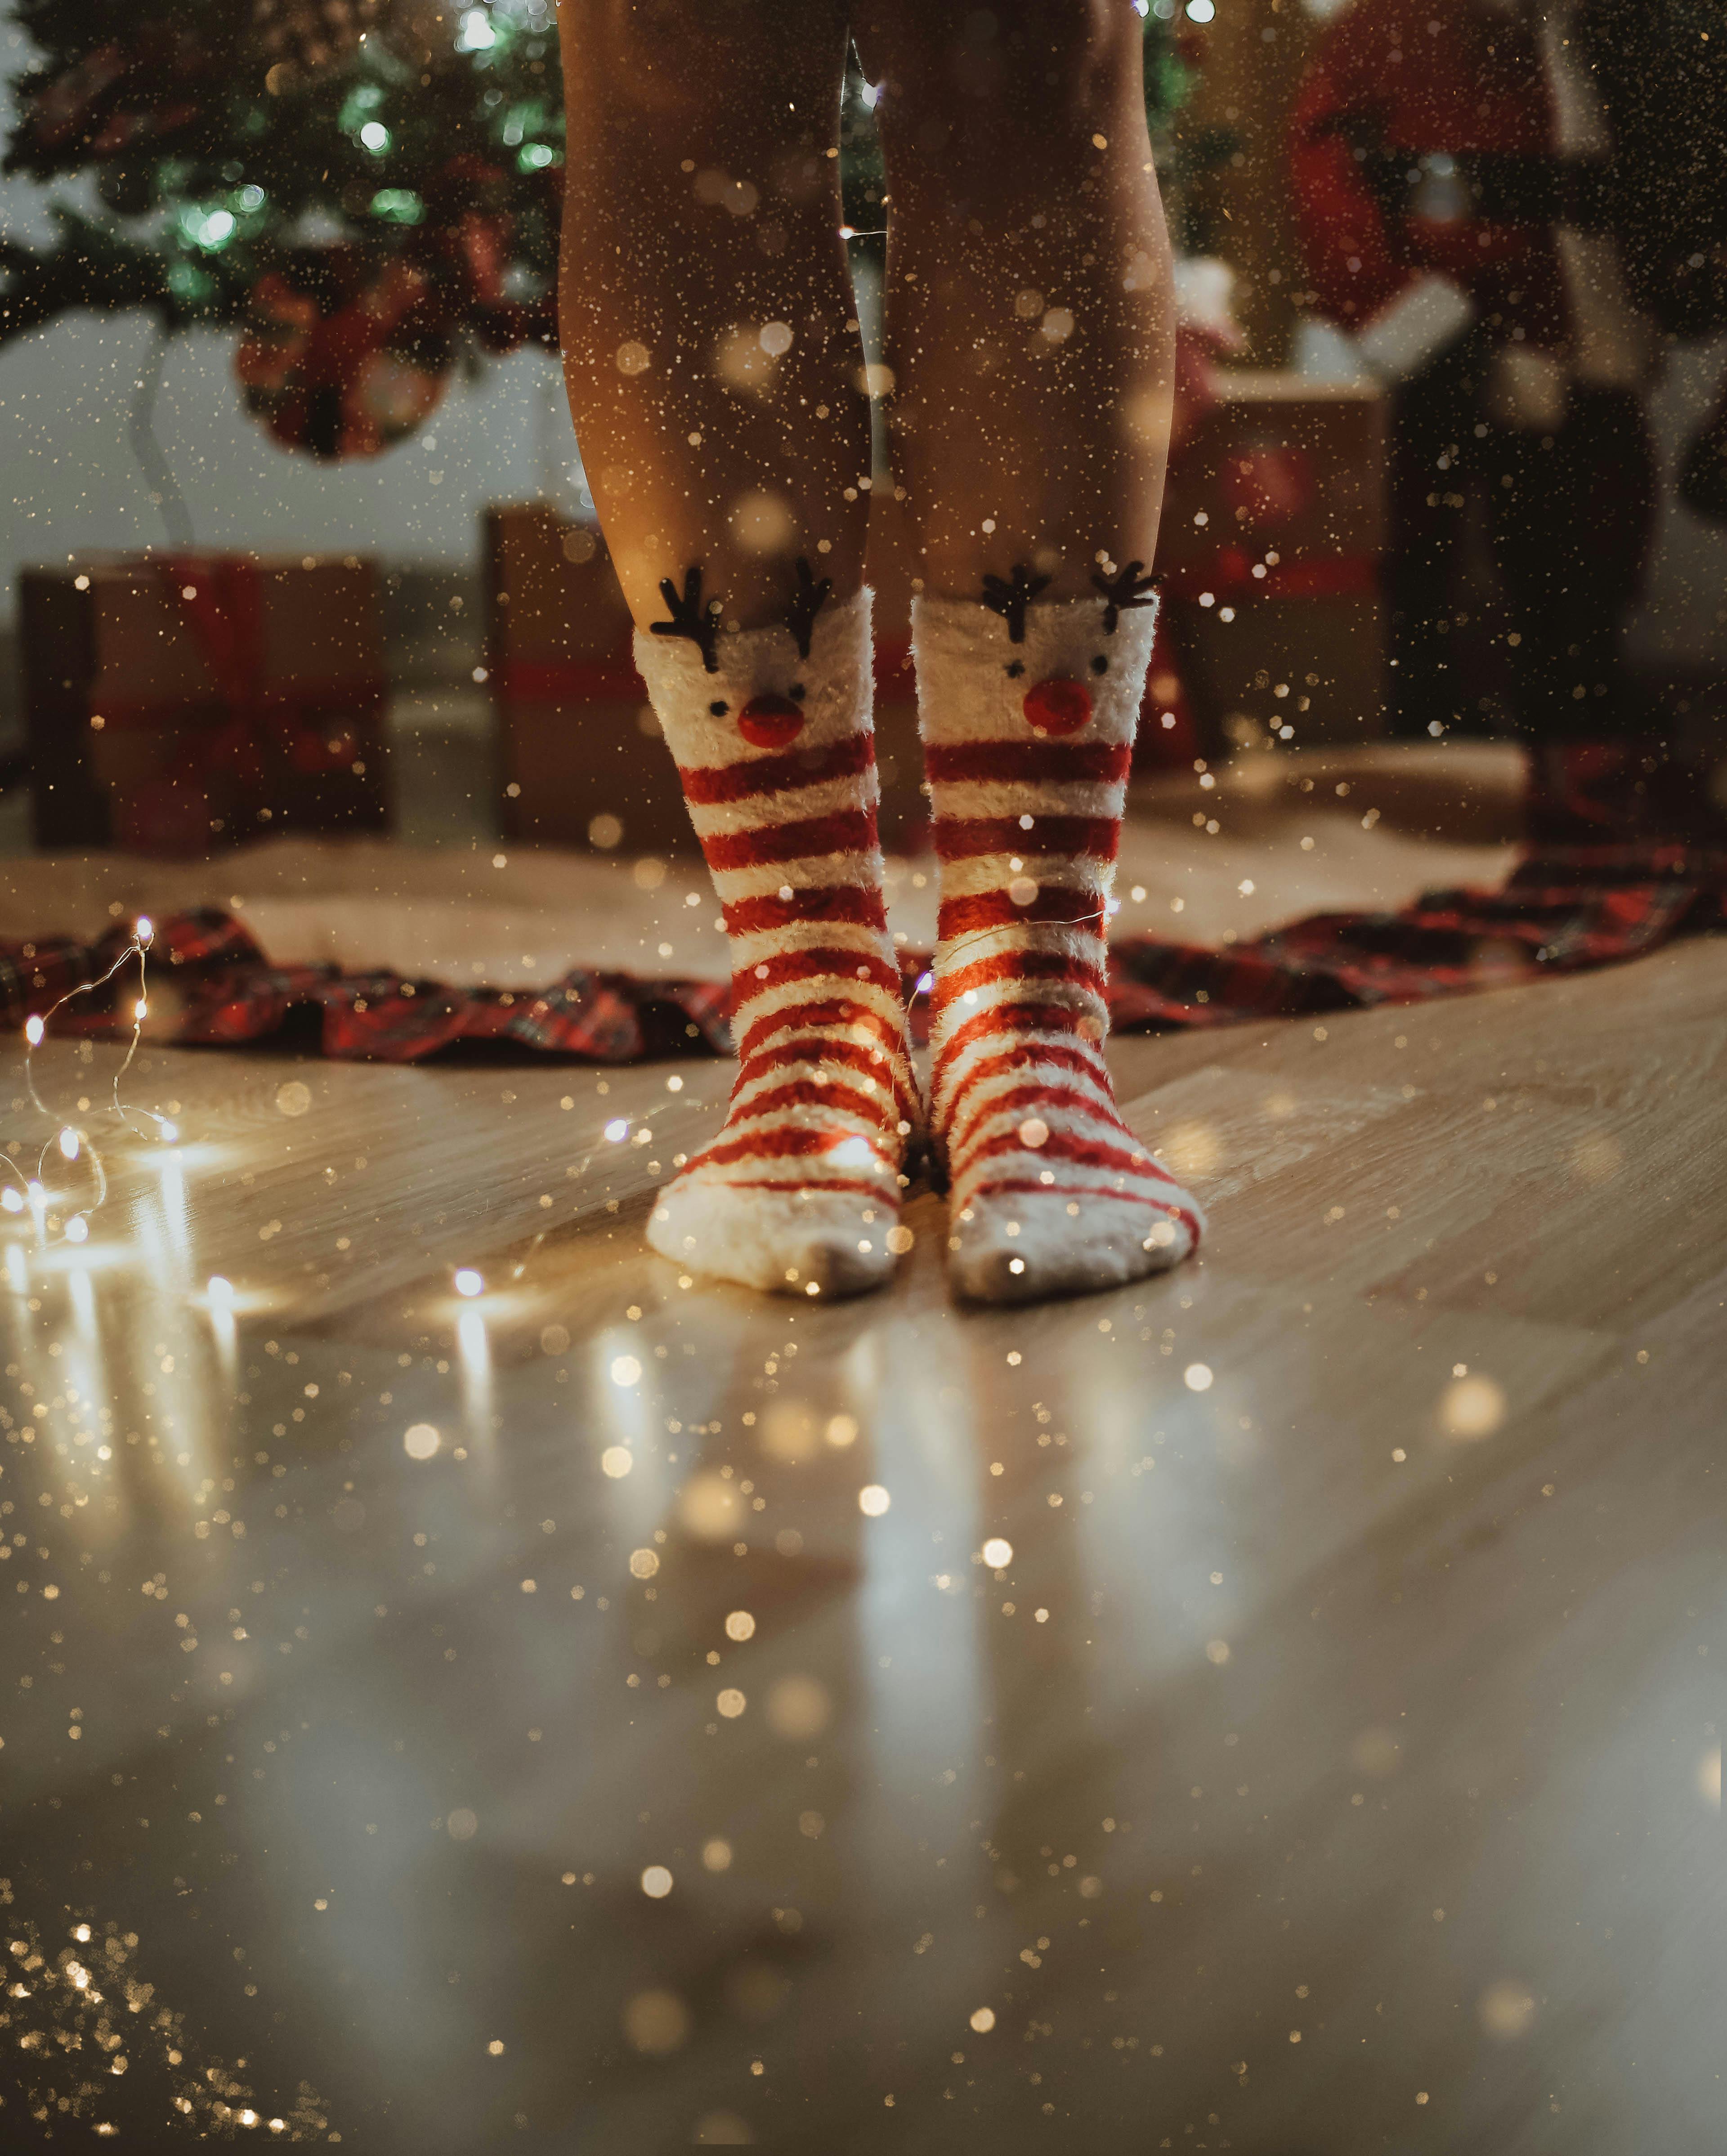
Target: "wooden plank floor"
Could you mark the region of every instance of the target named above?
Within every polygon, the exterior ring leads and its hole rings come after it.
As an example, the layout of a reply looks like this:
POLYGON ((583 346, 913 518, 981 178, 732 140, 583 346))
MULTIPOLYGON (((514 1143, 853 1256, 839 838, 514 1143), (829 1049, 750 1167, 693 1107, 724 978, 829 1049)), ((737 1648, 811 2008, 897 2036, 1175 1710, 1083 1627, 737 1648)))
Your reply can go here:
MULTIPOLYGON (((1129 1121, 1189 1173, 1214 1218, 1202 1261, 1160 1282, 1032 1312, 958 1312, 943 1291, 940 1204, 920 1198, 902 1277, 871 1301, 819 1308, 692 1283, 641 1246, 650 1189, 718 1116, 729 1074, 712 1060, 610 1072, 491 1062, 409 1070, 149 1049, 129 1097, 175 1115, 180 1146, 111 1147, 111 1194, 82 1250, 6 1255, 0 1864, 18 1995, 5 1998, 0 2143, 79 2145, 102 2123, 152 2149, 241 2113, 374 2156, 667 2150, 725 2143, 797 2152, 1411 2151, 1678 2156, 1720 2145, 1724 1880, 1719 1792, 1727 1515, 1721 1405, 1727 1359, 1727 947, 1699 942, 1622 970, 1421 1009, 1113 1045, 1129 1121), (87 1994, 106 1985, 126 2073, 115 2076, 87 1994), (45 1980, 67 1953, 95 1974, 45 1980)), ((95 1135, 106 1055, 49 1047, 39 1082, 95 1135)), ((0 1088, 34 1148, 13 1055, 0 1088)))

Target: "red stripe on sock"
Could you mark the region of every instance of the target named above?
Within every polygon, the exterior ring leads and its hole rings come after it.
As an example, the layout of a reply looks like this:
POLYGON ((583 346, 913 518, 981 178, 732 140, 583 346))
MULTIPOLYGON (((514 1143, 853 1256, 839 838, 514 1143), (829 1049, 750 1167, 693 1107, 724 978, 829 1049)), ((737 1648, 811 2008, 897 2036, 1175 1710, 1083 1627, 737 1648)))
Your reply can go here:
POLYGON ((1115 1128, 1131 1139, 1112 1099, 1101 1087, 1034 1081, 1008 1088, 981 1102, 962 1128, 951 1108, 947 1118, 948 1142, 952 1157, 957 1161, 964 1154, 971 1133, 982 1123, 995 1115, 1043 1106, 1073 1112, 1115 1128))
MULTIPOLYGON (((902 1037, 893 1020, 867 1005, 840 998, 789 1004, 762 1017, 749 1027, 738 1049, 746 1067, 756 1060, 768 1040, 781 1034, 802 1030, 812 1035, 799 1045, 813 1060, 825 1056, 841 1062, 871 1055, 867 1044, 837 1035, 840 1027, 862 1031, 887 1051, 881 1068, 891 1070, 893 1058, 902 1053, 902 1037)), ((790 1045, 781 1040, 772 1052, 777 1061, 786 1060, 790 1045)))
POLYGON ((1107 988, 1106 969, 1059 951, 1011 951, 999 952, 945 973, 932 989, 932 1013, 939 1014, 969 992, 978 991, 1003 980, 1070 983, 1103 999, 1107 988))
MULTIPOLYGON (((886 1051, 877 1061, 866 1045, 826 1035, 794 1034, 771 1047, 763 1045, 773 1036, 779 1019, 765 1020, 746 1038, 739 1075, 733 1089, 733 1099, 745 1085, 763 1076, 799 1064, 836 1065, 875 1079, 896 1105, 897 1118, 915 1125, 921 1118, 915 1095, 909 1090, 896 1036, 873 1013, 867 1014, 886 1051)), ((802 1018, 830 1007, 802 1006, 802 1018)))
MULTIPOLYGON (((1078 1036, 1080 1015, 1067 1006, 1026 1004, 993 1007, 964 1022, 943 1044, 935 1062, 934 1075, 938 1081, 954 1056, 978 1040, 997 1034, 1013 1035, 1046 1031, 1057 1035, 1078 1036)), ((1035 1052, 1042 1055, 1051 1052, 1040 1045, 1035 1052)))
POLYGON ((1126 779, 1131 763, 1131 746, 1097 742, 1076 743, 994 741, 926 746, 926 774, 930 783, 1057 783, 1064 782, 1115 783, 1126 779))
POLYGON ((897 1171, 897 1157, 885 1151, 865 1133, 843 1130, 816 1130, 794 1126, 727 1140, 722 1137, 696 1156, 691 1166, 721 1166, 738 1159, 808 1158, 830 1152, 840 1145, 859 1142, 866 1146, 884 1167, 897 1171))
POLYGON ((875 764, 873 733, 864 732, 849 735, 826 747, 756 758, 723 767, 679 768, 686 799, 696 805, 720 805, 807 787, 835 778, 860 775, 875 764))
POLYGON ((887 1097, 869 1095, 836 1077, 830 1081, 801 1079, 768 1089, 736 1106, 738 1116, 751 1119, 787 1111, 799 1106, 830 1110, 836 1114, 852 1115, 879 1125, 886 1131, 898 1120, 890 1090, 887 1097))
POLYGON ((778 931, 797 922, 818 921, 843 922, 877 929, 886 928, 885 903, 879 889, 847 885, 794 889, 789 900, 770 895, 725 904, 722 910, 727 932, 734 935, 778 931))
POLYGON ((1041 1044, 1031 1048, 1020 1048, 1002 1054, 979 1058, 947 1101, 944 1121, 948 1129, 954 1127, 962 1104, 977 1086, 989 1078, 1035 1060, 1071 1070, 1082 1078, 1089 1081, 1108 1097, 1108 1076, 1100 1053, 1065 1045, 1041 1044))
POLYGON ((967 860, 995 855, 1082 856, 1111 863, 1118 857, 1121 819, 1065 815, 1037 815, 1027 830, 1018 818, 961 819, 938 817, 934 827, 935 851, 943 861, 967 860))
POLYGON ((1057 885, 1046 885, 1025 906, 1017 905, 1005 889, 943 900, 938 911, 938 936, 943 942, 958 936, 1000 927, 1031 924, 1061 924, 1103 937, 1107 915, 1103 895, 1057 885))
MULTIPOLYGON (((1163 1183, 1173 1183, 1173 1179, 1148 1154, 1143 1152, 1137 1162, 1127 1150, 1054 1128, 1041 1152, 1044 1158, 1163 1183)), ((1021 1153, 1025 1150, 1015 1132, 1006 1132, 979 1142, 966 1166, 1006 1153, 1021 1153)), ((964 1168, 956 1165, 953 1173, 956 1182, 964 1175, 964 1168)))
POLYGON ((799 822, 759 826, 744 831, 712 834, 700 842, 709 868, 717 872, 828 855, 873 852, 878 844, 876 811, 871 808, 843 811, 799 822))
POLYGON ((841 983, 860 979, 899 996, 902 988, 898 971, 874 953, 838 947, 821 947, 779 954, 733 974, 732 1009, 734 1016, 751 1000, 782 985, 826 978, 841 983))

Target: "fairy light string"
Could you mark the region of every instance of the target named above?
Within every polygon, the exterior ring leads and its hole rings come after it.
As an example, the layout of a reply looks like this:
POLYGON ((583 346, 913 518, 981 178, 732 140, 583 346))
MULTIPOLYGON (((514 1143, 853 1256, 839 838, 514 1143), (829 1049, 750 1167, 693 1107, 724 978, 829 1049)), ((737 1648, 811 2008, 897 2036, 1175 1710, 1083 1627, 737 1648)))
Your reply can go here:
POLYGON ((148 1009, 147 954, 154 942, 154 926, 147 916, 136 917, 131 937, 105 973, 67 991, 44 1011, 25 1019, 23 1075, 30 1103, 45 1120, 58 1126, 39 1149, 33 1176, 26 1175, 9 1152, 0 1152, 9 1180, 0 1189, 0 1209, 8 1214, 30 1214, 39 1249, 61 1243, 80 1245, 88 1239, 90 1218, 106 1202, 109 1185, 103 1158, 85 1130, 59 1116, 42 1099, 36 1083, 34 1058, 57 1014, 68 1004, 105 988, 136 958, 138 968, 138 986, 126 1053, 114 1073, 111 1112, 123 1129, 172 1145, 179 1137, 177 1124, 151 1110, 131 1107, 121 1097, 121 1086, 137 1054, 148 1009), (81 1163, 95 1186, 90 1203, 54 1211, 49 1178, 81 1163))

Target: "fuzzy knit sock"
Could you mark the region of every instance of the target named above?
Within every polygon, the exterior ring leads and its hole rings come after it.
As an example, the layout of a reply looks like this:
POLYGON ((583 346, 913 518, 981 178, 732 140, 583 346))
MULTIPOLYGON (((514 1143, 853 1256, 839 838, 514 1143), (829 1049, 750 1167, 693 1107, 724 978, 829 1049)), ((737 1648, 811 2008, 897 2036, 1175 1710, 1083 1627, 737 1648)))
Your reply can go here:
POLYGON ((1042 581, 1016 569, 1011 581, 988 578, 983 603, 919 598, 913 623, 922 726, 935 819, 941 901, 933 1000, 931 1132, 950 1173, 950 1276, 961 1295, 984 1301, 1023 1301, 1114 1286, 1181 1261, 1201 1235, 1200 1209, 1120 1121, 1104 1059, 1108 908, 1133 742, 1155 625, 1155 600, 1136 562, 1121 577, 1097 580, 1101 597, 1036 604, 1042 581))
POLYGON ((660 1195, 647 1231, 654 1249, 692 1269, 763 1290, 803 1295, 851 1294, 881 1284, 893 1269, 906 1142, 922 1117, 908 1058, 900 976, 886 925, 871 710, 870 593, 827 605, 803 563, 789 625, 726 634, 692 570, 681 595, 663 585, 673 619, 635 639, 637 662, 678 765, 690 813, 718 895, 731 943, 734 1031, 741 1065, 722 1132, 660 1195))

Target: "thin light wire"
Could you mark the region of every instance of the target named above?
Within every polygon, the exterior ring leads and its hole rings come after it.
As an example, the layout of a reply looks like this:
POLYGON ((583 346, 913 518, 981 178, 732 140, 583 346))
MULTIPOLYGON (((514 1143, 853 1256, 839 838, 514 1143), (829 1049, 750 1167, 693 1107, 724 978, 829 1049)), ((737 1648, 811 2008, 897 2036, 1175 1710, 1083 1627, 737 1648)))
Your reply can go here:
POLYGON ((170 1144, 179 1136, 172 1121, 148 1109, 132 1109, 121 1099, 121 1082, 136 1059, 148 1008, 147 952, 153 941, 153 925, 141 915, 135 924, 133 937, 102 975, 70 988, 44 1011, 26 1019, 23 1073, 29 1100, 39 1114, 58 1126, 39 1150, 34 1178, 26 1178, 9 1153, 0 1152, 0 1158, 21 1189, 23 1203, 35 1219, 39 1242, 48 1244, 46 1178, 50 1153, 57 1149, 65 1163, 85 1159, 96 1184, 93 1203, 66 1214, 59 1240, 79 1244, 87 1239, 89 1218, 106 1202, 109 1183, 102 1156, 82 1128, 60 1120, 42 1099, 37 1087, 33 1066, 34 1051, 45 1040, 51 1021, 67 1004, 108 985, 135 957, 138 963, 138 984, 130 1041, 112 1081, 113 1114, 123 1127, 140 1136, 152 1136, 170 1144), (155 1128, 147 1130, 140 1117, 155 1128))

